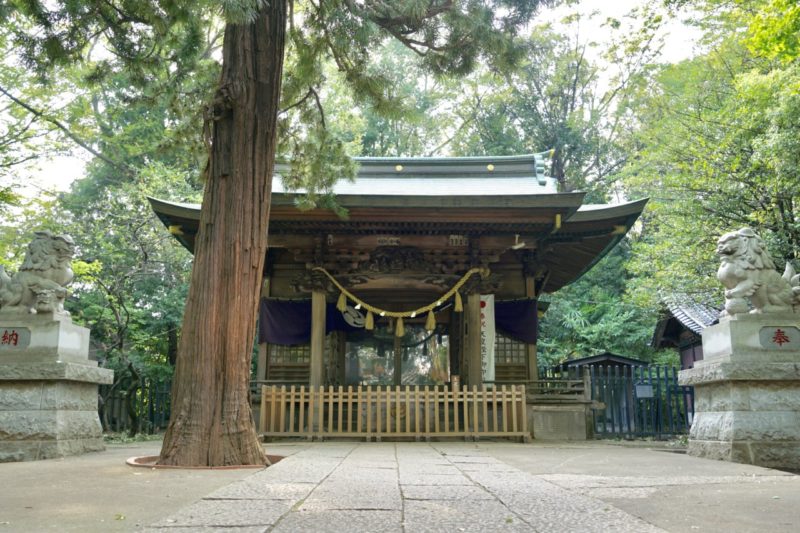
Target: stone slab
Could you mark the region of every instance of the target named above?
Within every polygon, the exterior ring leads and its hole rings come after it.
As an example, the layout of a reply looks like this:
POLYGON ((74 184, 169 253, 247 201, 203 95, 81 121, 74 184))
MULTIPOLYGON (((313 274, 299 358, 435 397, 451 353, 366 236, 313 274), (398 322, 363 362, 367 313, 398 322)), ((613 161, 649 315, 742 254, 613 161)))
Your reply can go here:
POLYGON ((320 532, 336 531, 347 532, 398 533, 404 533, 402 515, 400 511, 363 510, 353 511, 343 511, 327 510, 325 511, 294 511, 285 516, 271 531, 275 533, 320 532))
POLYGON ((182 532, 189 533, 265 533, 269 530, 269 526, 235 526, 213 527, 183 526, 172 526, 167 525, 158 527, 155 526, 142 530, 143 533, 178 533, 182 532))
POLYGON ((750 315, 736 315, 703 330, 704 360, 697 362, 695 368, 680 372, 680 384, 694 386, 696 412, 690 432, 688 451, 691 456, 780 468, 800 468, 800 347, 796 333, 800 322, 799 315, 754 314, 750 315))
POLYGON ((779 442, 766 440, 762 441, 726 440, 728 441, 692 439, 689 443, 688 450, 689 455, 696 457, 750 464, 771 468, 778 468, 800 470, 800 440, 779 442))
POLYGON ((495 500, 494 496, 482 488, 473 486, 443 486, 421 485, 402 485, 403 499, 410 500, 495 500))
POLYGON ((569 440, 578 441, 587 439, 590 433, 590 426, 587 422, 587 406, 583 404, 570 406, 528 404, 528 411, 529 425, 532 429, 533 437, 538 440, 562 441, 569 440))
POLYGON ((738 440, 773 441, 800 441, 800 412, 792 411, 722 411, 718 412, 696 412, 690 433, 690 438, 702 440, 727 440, 734 441, 738 440))
POLYGON ((303 503, 299 508, 300 511, 347 510, 395 510, 399 511, 403 509, 402 499, 399 487, 396 483, 371 481, 366 479, 356 483, 352 482, 347 483, 327 481, 316 489, 303 503))
POLYGON ((762 331, 765 327, 771 330, 782 327, 793 328, 800 327, 800 314, 743 314, 721 319, 719 323, 708 327, 703 330, 703 360, 695 363, 695 368, 704 366, 719 359, 728 358, 737 358, 741 360, 762 360, 767 356, 772 362, 791 361, 797 360, 796 356, 800 353, 800 346, 793 347, 788 344, 763 345, 762 340, 762 331))
POLYGON ((401 472, 399 480, 401 485, 432 485, 436 486, 459 485, 471 485, 472 483, 468 478, 461 474, 453 475, 431 474, 418 473, 414 474, 405 474, 401 472))
POLYGON ((55 409, 76 410, 96 410, 98 401, 97 385, 92 383, 69 381, 20 381, 16 382, 3 382, 0 386, 0 411, 49 410, 55 409))
POLYGON ((16 315, 0 314, 0 332, 10 329, 25 329, 29 331, 29 341, 26 347, 18 349, 6 349, 0 350, 0 363, 48 362, 57 360, 77 362, 86 364, 97 363, 88 359, 90 334, 88 329, 72 323, 67 316, 65 319, 56 319, 52 314, 42 315, 16 315))
POLYGON ((0 411, 0 441, 49 440, 66 440, 101 437, 102 431, 97 411, 39 410, 41 411, 0 411))
POLYGON ((50 362, 0 363, 0 384, 4 381, 45 381, 56 380, 77 381, 101 384, 113 384, 113 370, 102 368, 85 364, 63 361, 50 362))
POLYGON ((295 501, 305 499, 317 485, 313 483, 275 483, 258 476, 253 476, 244 480, 233 483, 208 495, 205 499, 253 499, 276 500, 286 500, 295 501))
POLYGON ((274 525, 292 506, 291 502, 275 500, 207 500, 203 499, 179 511, 170 517, 156 523, 152 527, 212 527, 216 528, 266 526, 274 525))
POLYGON ((704 365, 685 370, 679 371, 679 384, 684 385, 698 386, 707 383, 730 381, 800 381, 800 355, 796 361, 787 362, 749 361, 733 361, 729 360, 708 362, 704 365))
POLYGON ((526 532, 533 531, 532 527, 513 511, 496 500, 490 501, 481 501, 479 506, 473 501, 449 500, 407 500, 404 512, 404 525, 406 531, 421 532, 433 532, 452 531, 455 525, 460 524, 468 531, 483 531, 526 532))

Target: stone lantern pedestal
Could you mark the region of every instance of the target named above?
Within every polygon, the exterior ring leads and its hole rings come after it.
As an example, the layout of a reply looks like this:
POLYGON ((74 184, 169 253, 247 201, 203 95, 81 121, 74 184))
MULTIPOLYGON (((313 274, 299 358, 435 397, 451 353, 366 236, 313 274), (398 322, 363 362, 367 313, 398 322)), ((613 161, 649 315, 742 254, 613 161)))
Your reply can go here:
POLYGON ((74 324, 67 314, 50 312, 37 314, 4 311, 0 316, 0 462, 48 459, 104 449, 98 411, 98 385, 113 383, 113 371, 96 367, 97 363, 88 358, 89 330, 74 324))
POLYGON ((800 314, 780 314, 741 314, 722 319, 719 324, 706 328, 702 333, 704 357, 694 368, 680 372, 680 384, 695 386, 695 415, 690 432, 688 453, 695 456, 779 468, 800 469, 800 314))

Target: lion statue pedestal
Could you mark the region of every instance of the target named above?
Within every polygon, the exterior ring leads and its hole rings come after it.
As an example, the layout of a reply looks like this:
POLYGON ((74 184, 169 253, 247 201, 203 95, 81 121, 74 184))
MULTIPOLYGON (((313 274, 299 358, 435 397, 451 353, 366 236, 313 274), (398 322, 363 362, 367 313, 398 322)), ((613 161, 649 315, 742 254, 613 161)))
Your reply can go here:
POLYGON ((62 307, 66 292, 65 286, 73 275, 68 263, 73 251, 70 238, 37 231, 36 237, 29 247, 25 262, 13 278, 0 271, 0 462, 48 459, 104 449, 101 428, 97 410, 99 385, 113 382, 113 371, 97 367, 97 363, 89 359, 89 330, 73 323, 62 307))
POLYGON ((726 309, 721 315, 719 324, 708 327, 702 332, 703 360, 695 363, 695 367, 680 372, 680 384, 694 386, 695 414, 690 433, 688 451, 690 455, 777 468, 800 469, 800 315, 797 311, 797 278, 789 264, 783 277, 778 274, 760 239, 748 228, 722 236, 717 251, 723 259, 718 275, 725 287, 726 309))

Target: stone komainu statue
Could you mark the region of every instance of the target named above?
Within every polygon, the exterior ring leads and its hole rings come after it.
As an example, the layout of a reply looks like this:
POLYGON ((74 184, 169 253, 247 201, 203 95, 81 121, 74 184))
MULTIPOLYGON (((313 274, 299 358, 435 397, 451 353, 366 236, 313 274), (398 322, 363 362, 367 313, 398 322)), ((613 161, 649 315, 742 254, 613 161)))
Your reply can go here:
POLYGON ((7 311, 22 311, 30 313, 45 312, 67 313, 63 306, 67 293, 66 286, 73 280, 73 273, 70 264, 75 248, 73 240, 68 235, 54 235, 49 231, 37 231, 33 240, 29 245, 24 261, 17 274, 12 277, 6 274, 4 268, 0 265, 0 313, 7 311))
POLYGON ((762 239, 751 228, 743 228, 737 231, 728 233, 719 238, 716 252, 721 257, 721 264, 716 275, 726 289, 725 294, 725 307, 720 316, 726 316, 749 312, 748 300, 752 305, 754 313, 792 313, 795 306, 800 306, 800 276, 796 275, 792 266, 788 261, 783 277, 776 271, 774 263, 766 248, 762 239))

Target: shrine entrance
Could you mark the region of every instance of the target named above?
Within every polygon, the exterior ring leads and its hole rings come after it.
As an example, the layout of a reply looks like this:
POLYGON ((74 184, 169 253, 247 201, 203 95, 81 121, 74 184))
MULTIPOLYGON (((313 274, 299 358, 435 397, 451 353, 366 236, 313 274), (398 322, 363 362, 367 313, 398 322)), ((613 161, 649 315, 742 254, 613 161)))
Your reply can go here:
POLYGON ((395 335, 393 325, 373 331, 350 332, 346 335, 345 352, 345 372, 344 385, 349 386, 384 385, 417 385, 424 386, 445 385, 451 382, 450 365, 449 337, 446 326, 440 325, 433 331, 427 331, 422 324, 405 325, 405 331, 402 337, 395 335))
MULTIPOLYGON (((268 399, 286 389, 291 399, 267 402, 269 407, 285 401, 284 423, 303 414, 306 433, 320 431, 320 424, 307 426, 313 404, 328 417, 367 423, 362 407, 389 414, 423 405, 441 410, 427 418, 430 424, 445 426, 441 409, 448 413, 448 431, 464 432, 466 422, 473 435, 493 433, 495 422, 508 421, 507 430, 520 422, 511 397, 493 398, 492 393, 515 395, 539 387, 536 349, 540 294, 556 290, 583 275, 621 239, 639 216, 647 200, 607 206, 583 206, 584 192, 558 193, 555 180, 544 175, 548 152, 523 156, 459 158, 360 158, 357 180, 337 183, 333 191, 347 218, 323 208, 301 211, 296 206, 300 193, 283 190, 279 175, 274 181, 259 323, 259 347, 254 384, 267 387, 268 399), (417 388, 429 400, 412 400, 417 388)), ((150 199, 154 209, 171 233, 191 251, 200 219, 200 207, 150 199)), ((256 405, 266 397, 255 390, 256 405)), ((395 429, 412 419, 391 423, 395 429)))

